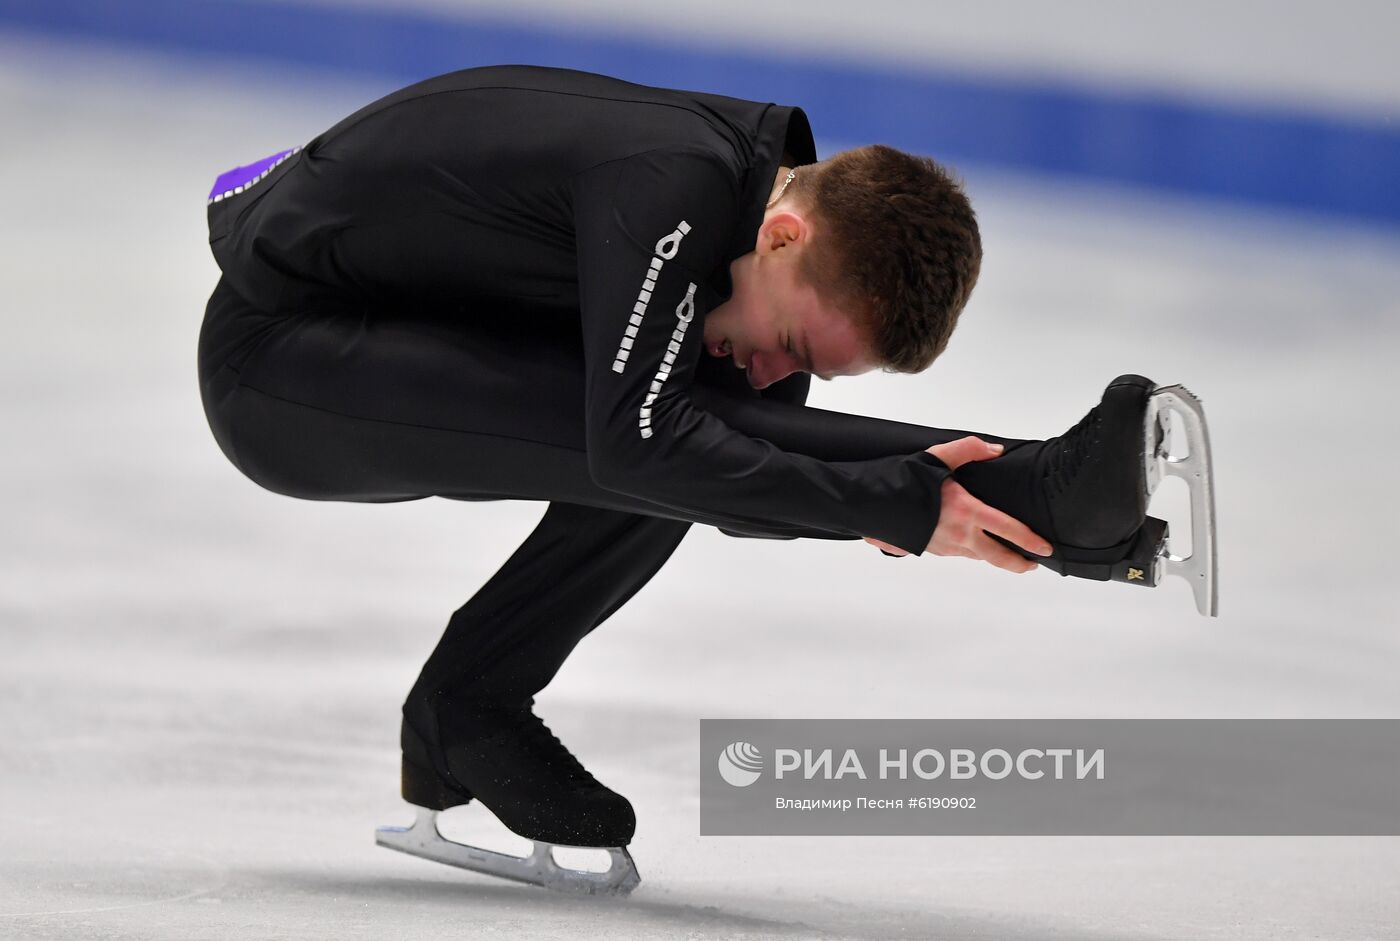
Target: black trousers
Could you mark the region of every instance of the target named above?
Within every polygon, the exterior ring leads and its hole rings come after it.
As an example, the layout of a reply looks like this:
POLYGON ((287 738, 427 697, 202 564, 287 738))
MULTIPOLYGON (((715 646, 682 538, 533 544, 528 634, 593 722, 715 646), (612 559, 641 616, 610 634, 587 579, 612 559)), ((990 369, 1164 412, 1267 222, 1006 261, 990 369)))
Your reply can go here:
MULTIPOLYGON (((402 308, 328 301, 291 314, 264 311, 242 299, 222 277, 208 303, 199 339, 198 366, 203 405, 214 437, 231 463, 267 490, 304 499, 390 503, 434 496, 465 500, 519 499, 547 501, 549 506, 535 530, 490 580, 453 616, 408 699, 420 705, 435 697, 524 701, 546 686, 577 643, 634 595, 663 566, 693 522, 715 526, 732 535, 766 538, 853 538, 759 519, 694 513, 601 489, 590 478, 584 449, 582 340, 565 315, 483 316, 463 307, 402 308)), ((855 460, 910 453, 968 434, 811 408, 804 404, 809 377, 799 373, 759 395, 727 361, 712 360, 695 390, 696 402, 740 431, 824 460, 855 460)), ((982 435, 1013 448, 1024 442, 982 435)))

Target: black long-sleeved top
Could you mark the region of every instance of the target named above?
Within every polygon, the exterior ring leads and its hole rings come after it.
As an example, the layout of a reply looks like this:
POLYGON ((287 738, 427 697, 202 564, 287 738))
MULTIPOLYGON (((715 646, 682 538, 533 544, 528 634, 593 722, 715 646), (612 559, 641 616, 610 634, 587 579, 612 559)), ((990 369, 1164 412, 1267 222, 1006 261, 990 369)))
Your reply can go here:
MULTIPOLYGON (((467 316, 527 316, 530 310, 577 311, 587 364, 583 410, 590 471, 599 485, 676 507, 787 523, 881 539, 915 553, 923 551, 936 525, 944 464, 921 450, 868 460, 828 462, 809 455, 843 452, 839 441, 796 453, 736 431, 694 402, 693 381, 703 352, 703 317, 730 294, 729 262, 752 250, 780 159, 786 149, 801 165, 817 159, 809 125, 801 109, 705 94, 646 87, 588 73, 522 66, 462 70, 412 85, 365 107, 308 143, 237 199, 210 204, 211 244, 223 270, 251 300, 281 310, 339 295, 387 303, 453 303, 467 316)), ((829 434, 850 434, 862 420, 847 416, 828 425, 829 434)))

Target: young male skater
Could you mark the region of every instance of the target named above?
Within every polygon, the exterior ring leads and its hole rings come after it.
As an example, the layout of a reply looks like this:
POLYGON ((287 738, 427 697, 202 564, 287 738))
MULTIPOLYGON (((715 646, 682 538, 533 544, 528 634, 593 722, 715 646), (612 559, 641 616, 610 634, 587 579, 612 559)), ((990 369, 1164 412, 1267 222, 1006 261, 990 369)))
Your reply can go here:
POLYGON ((221 175, 208 202, 211 249, 223 273, 207 306, 197 357, 203 402, 217 444, 241 472, 268 490, 304 499, 388 502, 427 498, 548 500, 539 526, 482 589, 455 613, 402 708, 403 797, 427 811, 427 825, 380 842, 457 864, 564 887, 625 891, 636 875, 561 876, 546 853, 512 865, 443 847, 430 816, 476 797, 514 831, 541 843, 625 847, 636 825, 629 801, 595 780, 532 713, 533 700, 576 644, 654 576, 695 521, 755 538, 866 539, 891 554, 964 555, 1021 573, 1042 564, 1066 574, 1155 585, 1164 565, 1164 525, 1146 516, 1164 401, 1193 416, 1195 403, 1135 375, 1117 378, 1086 417, 1057 440, 1018 441, 806 408, 809 378, 925 370, 944 349, 978 276, 982 249, 974 213, 960 188, 935 162, 876 145, 817 161, 811 131, 801 109, 638 85, 573 71, 516 66, 461 70, 405 88, 355 113, 305 145, 221 175))

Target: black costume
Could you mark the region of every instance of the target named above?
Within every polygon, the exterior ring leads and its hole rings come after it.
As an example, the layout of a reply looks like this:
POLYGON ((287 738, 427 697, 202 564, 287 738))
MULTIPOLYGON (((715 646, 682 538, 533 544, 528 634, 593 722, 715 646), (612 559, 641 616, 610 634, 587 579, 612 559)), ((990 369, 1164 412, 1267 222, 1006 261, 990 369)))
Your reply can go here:
POLYGON ((803 164, 816 160, 811 131, 800 109, 636 85, 580 72, 513 66, 465 70, 413 85, 364 108, 300 148, 221 177, 209 204, 210 243, 223 275, 210 300, 200 338, 199 373, 206 414, 223 453, 246 475, 268 490, 307 499, 389 502, 436 496, 469 500, 516 498, 551 502, 536 530, 501 569, 453 618, 405 709, 439 694, 523 701, 545 685, 579 639, 629 599, 664 563, 694 521, 758 537, 878 538, 918 554, 935 529, 945 466, 923 449, 966 434, 806 408, 807 374, 794 375, 759 394, 729 362, 704 355, 701 320, 729 294, 728 263, 751 250, 783 151, 803 164))

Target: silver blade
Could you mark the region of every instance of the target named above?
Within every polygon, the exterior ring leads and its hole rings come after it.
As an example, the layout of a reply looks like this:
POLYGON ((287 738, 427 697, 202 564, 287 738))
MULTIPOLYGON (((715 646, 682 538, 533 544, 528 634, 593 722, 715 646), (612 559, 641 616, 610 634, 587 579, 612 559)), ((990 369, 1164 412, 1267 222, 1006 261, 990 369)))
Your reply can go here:
POLYGON ((605 847, 610 856, 610 868, 602 873, 561 867, 553 857, 553 844, 535 841, 529 857, 520 857, 450 841, 442 836, 436 824, 438 811, 417 807, 417 818, 411 827, 381 827, 376 830, 376 844, 428 860, 553 890, 593 895, 628 895, 640 882, 640 876, 630 855, 625 847, 605 847))
POLYGON ((1166 574, 1182 576, 1191 584, 1198 610, 1201 615, 1218 616, 1218 560, 1213 473, 1209 437, 1204 411, 1199 399, 1182 385, 1157 386, 1149 400, 1147 416, 1149 444, 1154 442, 1158 428, 1162 433, 1162 441, 1147 456, 1148 493, 1152 493, 1165 475, 1178 476, 1187 482, 1190 492, 1191 534, 1192 552, 1185 557, 1172 552, 1170 537, 1162 561, 1166 574), (1185 457, 1173 457, 1169 452, 1171 424, 1179 420, 1189 451, 1185 457))

